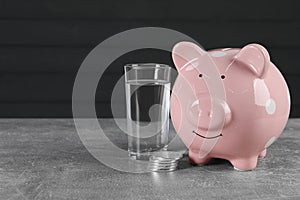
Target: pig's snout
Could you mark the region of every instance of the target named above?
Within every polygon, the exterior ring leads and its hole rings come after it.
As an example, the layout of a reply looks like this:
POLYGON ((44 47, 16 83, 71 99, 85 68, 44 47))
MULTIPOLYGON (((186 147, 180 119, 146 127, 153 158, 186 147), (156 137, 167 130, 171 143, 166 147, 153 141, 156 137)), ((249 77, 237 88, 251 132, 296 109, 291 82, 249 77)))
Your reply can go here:
POLYGON ((208 96, 202 96, 198 99, 190 102, 189 107, 188 116, 189 120, 193 125, 198 127, 198 129, 207 130, 210 128, 212 130, 220 130, 224 127, 230 123, 232 115, 230 108, 226 101, 212 98, 211 97, 207 95, 208 96))

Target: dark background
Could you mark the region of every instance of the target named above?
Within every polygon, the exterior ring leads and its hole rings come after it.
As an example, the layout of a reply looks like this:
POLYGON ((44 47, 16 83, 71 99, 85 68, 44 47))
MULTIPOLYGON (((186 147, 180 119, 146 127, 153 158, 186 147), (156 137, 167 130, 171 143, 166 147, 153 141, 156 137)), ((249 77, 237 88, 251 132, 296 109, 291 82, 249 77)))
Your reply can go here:
MULTIPOLYGON (((300 72, 299 64, 300 50, 300 1, 296 0, 253 0, 249 1, 233 0, 196 1, 146 0, 123 1, 103 0, 88 1, 70 0, 0 0, 0 117, 72 117, 72 108, 71 103, 73 82, 82 61, 92 48, 112 35, 128 29, 146 26, 156 26, 170 28, 189 35, 201 44, 207 49, 222 47, 240 47, 253 42, 263 44, 269 51, 272 60, 278 67, 285 77, 289 85, 292 98, 292 104, 291 117, 300 117, 300 95, 298 91, 300 72)), ((123 67, 124 63, 141 62, 155 62, 172 64, 170 53, 156 50, 142 50, 135 52, 129 53, 116 60, 105 73, 99 84, 104 85, 105 89, 97 90, 96 105, 98 117, 110 117, 110 95, 114 84, 123 73, 123 67)))

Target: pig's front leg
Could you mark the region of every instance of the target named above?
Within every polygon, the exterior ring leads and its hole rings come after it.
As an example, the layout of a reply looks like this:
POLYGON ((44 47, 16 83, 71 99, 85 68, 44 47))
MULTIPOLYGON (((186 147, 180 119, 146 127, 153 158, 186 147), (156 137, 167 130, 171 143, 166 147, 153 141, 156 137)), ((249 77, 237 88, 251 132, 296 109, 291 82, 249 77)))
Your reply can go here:
POLYGON ((244 158, 239 158, 231 159, 230 161, 234 167, 234 169, 238 170, 239 171, 246 171, 251 170, 255 168, 256 168, 257 164, 257 162, 258 156, 252 156, 254 157, 244 158))
POLYGON ((189 159, 192 164, 207 164, 211 159, 211 158, 207 156, 203 158, 199 158, 199 151, 198 153, 192 152, 194 151, 189 150, 189 159))

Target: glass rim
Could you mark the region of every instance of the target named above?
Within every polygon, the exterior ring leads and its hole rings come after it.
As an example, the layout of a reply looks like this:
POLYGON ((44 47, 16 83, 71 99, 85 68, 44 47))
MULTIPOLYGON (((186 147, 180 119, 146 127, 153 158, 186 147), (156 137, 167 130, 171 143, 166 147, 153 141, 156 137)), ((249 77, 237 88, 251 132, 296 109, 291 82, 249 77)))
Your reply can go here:
POLYGON ((171 67, 170 66, 166 64, 156 63, 129 63, 131 64, 126 64, 124 67, 124 69, 143 69, 156 68, 167 69, 171 69, 171 67))

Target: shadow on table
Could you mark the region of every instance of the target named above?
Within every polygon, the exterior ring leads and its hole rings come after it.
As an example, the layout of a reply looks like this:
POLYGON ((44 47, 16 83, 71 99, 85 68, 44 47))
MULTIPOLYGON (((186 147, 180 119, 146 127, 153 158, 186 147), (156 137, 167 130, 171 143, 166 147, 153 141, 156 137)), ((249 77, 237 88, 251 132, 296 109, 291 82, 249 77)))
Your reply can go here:
POLYGON ((187 155, 180 159, 179 161, 177 170, 182 170, 190 168, 199 168, 199 170, 204 169, 206 170, 204 171, 218 171, 216 170, 223 171, 227 171, 228 169, 233 170, 233 168, 230 162, 226 160, 217 158, 213 158, 209 163, 201 165, 196 164, 192 164, 189 160, 188 156, 187 155))

